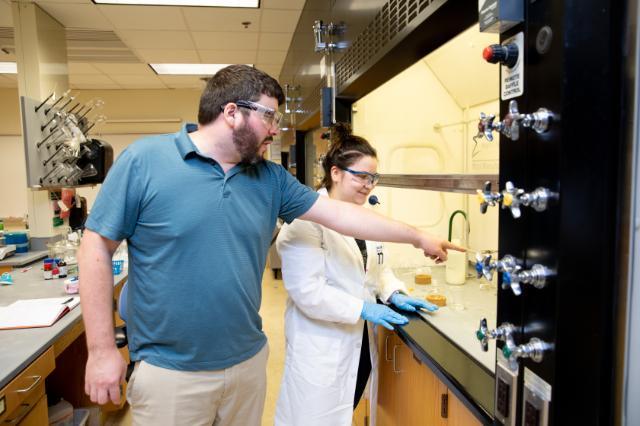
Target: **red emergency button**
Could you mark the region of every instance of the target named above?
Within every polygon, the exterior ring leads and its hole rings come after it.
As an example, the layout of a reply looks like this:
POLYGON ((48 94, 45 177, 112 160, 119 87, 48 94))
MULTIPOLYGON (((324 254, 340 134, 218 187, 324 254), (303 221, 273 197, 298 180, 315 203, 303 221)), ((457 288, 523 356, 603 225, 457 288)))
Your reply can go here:
POLYGON ((517 44, 513 43, 506 44, 508 45, 495 44, 488 46, 483 50, 482 55, 485 60, 490 63, 500 63, 510 68, 511 68, 517 63, 519 50, 517 44))

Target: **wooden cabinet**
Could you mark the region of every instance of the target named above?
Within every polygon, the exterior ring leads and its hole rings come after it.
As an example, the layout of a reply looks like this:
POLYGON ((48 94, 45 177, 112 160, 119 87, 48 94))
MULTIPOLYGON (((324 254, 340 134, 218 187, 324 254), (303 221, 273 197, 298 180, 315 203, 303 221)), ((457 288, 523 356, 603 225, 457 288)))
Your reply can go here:
POLYGON ((14 379, 6 386, 0 390, 0 423, 16 424, 30 415, 44 397, 44 409, 46 418, 46 411, 45 380, 55 367, 55 358, 53 349, 50 348, 28 366, 14 379))
POLYGON ((380 327, 379 332, 379 377, 377 419, 378 426, 438 426, 442 425, 453 426, 473 426, 481 424, 448 389, 429 368, 421 363, 408 346, 404 344, 396 334, 380 327))
POLYGON ((369 426, 369 401, 363 397, 354 411, 353 420, 353 426, 369 426))
POLYGON ((49 424, 48 419, 48 414, 47 399, 46 395, 42 395, 38 401, 35 405, 28 413, 18 424, 18 426, 40 426, 49 424))

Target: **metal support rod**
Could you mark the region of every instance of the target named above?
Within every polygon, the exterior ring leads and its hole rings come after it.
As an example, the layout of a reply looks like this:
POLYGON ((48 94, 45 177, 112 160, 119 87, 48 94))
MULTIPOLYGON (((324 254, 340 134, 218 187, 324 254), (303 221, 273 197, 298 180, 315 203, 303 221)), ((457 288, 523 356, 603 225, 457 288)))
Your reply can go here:
POLYGON ((49 138, 60 131, 60 129, 58 129, 55 131, 50 133, 40 141, 36 144, 36 148, 38 148, 39 149, 41 145, 45 143, 49 138))
POLYGON ((43 161, 43 166, 47 166, 49 162, 51 162, 64 148, 64 146, 60 146, 55 152, 54 154, 50 156, 47 160, 43 161))
POLYGON ((89 107, 87 111, 82 114, 82 115, 77 118, 77 121, 80 122, 80 120, 86 116, 93 108, 94 107, 89 107))
POLYGON ((69 92, 70 91, 67 91, 47 109, 45 110, 45 114, 48 115, 52 108, 53 109, 62 99, 66 98, 69 92))
POLYGON ((54 114, 49 121, 45 124, 41 126, 41 131, 45 131, 43 130, 50 125, 53 120, 57 117, 57 114, 54 114))
POLYGON ((59 110, 63 111, 69 103, 70 103, 76 98, 74 97, 70 97, 68 101, 59 108, 59 110))
POLYGON ((73 112, 77 107, 81 105, 79 102, 75 104, 68 112, 68 114, 74 113, 73 112))
POLYGON ((48 101, 54 96, 55 92, 52 92, 44 101, 35 108, 35 112, 37 113, 41 108, 43 106, 44 106, 47 101, 48 101))

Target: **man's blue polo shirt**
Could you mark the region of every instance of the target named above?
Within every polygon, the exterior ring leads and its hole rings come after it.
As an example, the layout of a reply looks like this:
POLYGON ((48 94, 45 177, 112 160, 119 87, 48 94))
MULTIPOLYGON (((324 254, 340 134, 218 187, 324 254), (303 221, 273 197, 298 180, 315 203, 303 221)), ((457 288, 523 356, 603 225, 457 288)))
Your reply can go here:
MULTIPOLYGON (((196 125, 187 124, 178 133, 144 138, 129 146, 119 157, 109 172, 92 209, 86 227, 111 240, 128 240, 129 255, 128 318, 129 349, 133 360, 143 360, 161 367, 180 370, 216 370, 230 367, 255 355, 266 343, 259 311, 261 300, 261 280, 274 227, 279 216, 289 223, 307 211, 317 201, 317 193, 301 184, 280 165, 267 161, 252 166, 238 165, 225 173, 217 162, 199 154, 188 133, 196 130, 196 125)), ((90 277, 82 277, 83 285, 91 285, 90 277)))

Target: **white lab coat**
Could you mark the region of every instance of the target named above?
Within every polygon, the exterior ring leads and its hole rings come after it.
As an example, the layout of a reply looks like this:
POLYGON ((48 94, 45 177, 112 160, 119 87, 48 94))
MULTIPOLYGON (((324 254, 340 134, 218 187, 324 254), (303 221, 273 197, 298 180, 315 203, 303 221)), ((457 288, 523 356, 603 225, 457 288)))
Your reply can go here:
MULTIPOLYGON (((354 238, 345 236, 315 223, 301 220, 296 220, 281 230, 277 240, 277 247, 282 259, 282 275, 288 295, 285 317, 286 356, 282 382, 276 409, 275 426, 351 425, 357 372, 359 363, 364 323, 360 316, 364 301, 375 303, 376 296, 385 302, 395 290, 407 291, 404 284, 394 276, 390 269, 384 267, 383 247, 381 243, 367 241, 367 269, 365 274, 361 252, 354 238)), ((364 394, 370 401, 370 425, 375 425, 378 374, 377 370, 378 360, 375 325, 369 323, 368 327, 372 370, 369 381, 369 394, 364 394)), ((325 189, 318 191, 323 195, 327 194, 325 189)))

